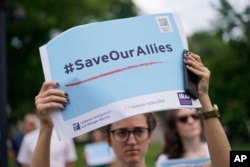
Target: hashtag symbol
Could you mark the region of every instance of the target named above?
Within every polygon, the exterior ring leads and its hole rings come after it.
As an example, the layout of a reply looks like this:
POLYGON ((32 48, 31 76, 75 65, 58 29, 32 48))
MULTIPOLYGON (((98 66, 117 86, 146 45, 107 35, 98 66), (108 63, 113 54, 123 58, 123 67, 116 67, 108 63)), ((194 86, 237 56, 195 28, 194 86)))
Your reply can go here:
POLYGON ((66 64, 64 67, 65 71, 66 74, 73 73, 74 70, 73 65, 72 63, 68 63, 70 64, 66 64))

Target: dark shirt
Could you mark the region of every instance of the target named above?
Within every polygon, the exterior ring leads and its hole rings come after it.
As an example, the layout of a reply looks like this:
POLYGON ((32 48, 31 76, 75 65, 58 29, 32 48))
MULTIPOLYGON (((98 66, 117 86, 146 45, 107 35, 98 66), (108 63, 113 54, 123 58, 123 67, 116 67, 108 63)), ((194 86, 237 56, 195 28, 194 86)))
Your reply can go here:
POLYGON ((24 134, 20 133, 18 134, 17 134, 11 139, 12 149, 15 153, 16 159, 16 165, 19 167, 21 167, 21 165, 22 164, 18 163, 17 158, 18 153, 21 146, 22 141, 24 136, 24 134))

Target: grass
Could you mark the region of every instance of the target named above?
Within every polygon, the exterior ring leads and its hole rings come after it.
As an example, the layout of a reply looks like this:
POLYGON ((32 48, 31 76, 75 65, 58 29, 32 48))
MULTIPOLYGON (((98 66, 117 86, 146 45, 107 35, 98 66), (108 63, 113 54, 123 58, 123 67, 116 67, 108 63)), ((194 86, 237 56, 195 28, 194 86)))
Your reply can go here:
POLYGON ((150 144, 148 151, 145 158, 147 166, 152 167, 156 166, 155 165, 156 158, 159 153, 161 150, 161 144, 159 143, 153 143, 155 144, 150 144))
POLYGON ((241 144, 243 143, 239 144, 234 144, 236 143, 232 144, 231 143, 232 150, 239 151, 250 151, 250 143, 245 143, 241 144))

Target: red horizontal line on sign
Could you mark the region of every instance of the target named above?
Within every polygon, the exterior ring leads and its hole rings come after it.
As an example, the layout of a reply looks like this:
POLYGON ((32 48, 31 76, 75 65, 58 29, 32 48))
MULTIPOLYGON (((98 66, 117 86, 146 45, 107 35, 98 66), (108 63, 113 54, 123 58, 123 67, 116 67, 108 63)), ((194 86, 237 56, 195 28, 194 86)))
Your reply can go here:
POLYGON ((146 66, 159 64, 166 63, 164 62, 149 62, 147 63, 140 64, 136 65, 130 66, 124 68, 118 69, 105 73, 101 74, 97 76, 92 77, 84 80, 73 83, 68 84, 64 85, 67 87, 74 86, 84 83, 94 80, 104 77, 108 76, 109 75, 113 75, 113 74, 121 72, 126 70, 130 70, 132 69, 146 66))

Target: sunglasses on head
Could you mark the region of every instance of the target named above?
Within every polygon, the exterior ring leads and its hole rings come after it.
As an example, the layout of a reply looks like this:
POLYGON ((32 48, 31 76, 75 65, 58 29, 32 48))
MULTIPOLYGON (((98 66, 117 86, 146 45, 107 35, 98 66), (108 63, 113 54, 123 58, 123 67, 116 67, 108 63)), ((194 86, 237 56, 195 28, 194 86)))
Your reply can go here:
POLYGON ((195 120, 198 120, 200 118, 198 114, 199 113, 193 113, 195 114, 186 115, 178 117, 177 118, 178 121, 183 123, 187 123, 188 122, 188 118, 191 117, 195 120))

